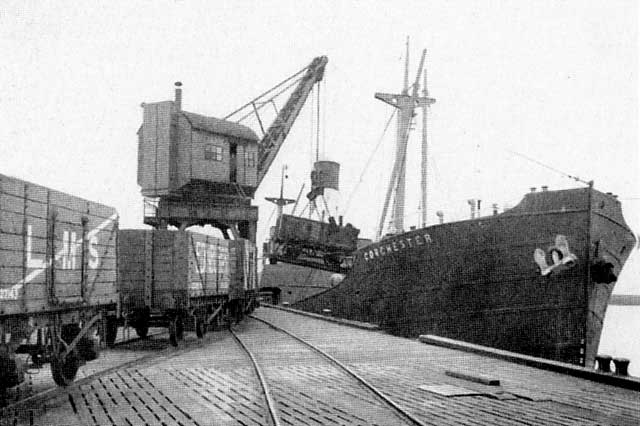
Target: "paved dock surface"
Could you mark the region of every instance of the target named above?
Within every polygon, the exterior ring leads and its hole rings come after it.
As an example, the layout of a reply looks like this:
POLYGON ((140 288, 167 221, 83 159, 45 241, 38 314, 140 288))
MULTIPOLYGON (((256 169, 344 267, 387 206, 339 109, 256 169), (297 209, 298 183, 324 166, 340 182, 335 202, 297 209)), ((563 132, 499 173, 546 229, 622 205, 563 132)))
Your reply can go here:
MULTIPOLYGON (((271 387, 283 424, 304 425, 368 424, 395 425, 409 424, 354 381, 291 338, 259 321, 263 319, 308 341, 349 367, 389 398, 408 411, 424 425, 640 425, 640 392, 516 364, 484 356, 426 344, 369 330, 350 327, 271 308, 260 308, 253 313, 257 319, 248 319, 234 327, 237 334, 255 354, 271 387), (499 386, 485 384, 489 379, 500 381, 499 386)), ((88 425, 269 425, 263 395, 247 355, 227 330, 207 334, 201 342, 189 338, 180 348, 163 351, 161 355, 80 383, 32 407, 22 407, 10 424, 59 425, 65 424, 88 425)))

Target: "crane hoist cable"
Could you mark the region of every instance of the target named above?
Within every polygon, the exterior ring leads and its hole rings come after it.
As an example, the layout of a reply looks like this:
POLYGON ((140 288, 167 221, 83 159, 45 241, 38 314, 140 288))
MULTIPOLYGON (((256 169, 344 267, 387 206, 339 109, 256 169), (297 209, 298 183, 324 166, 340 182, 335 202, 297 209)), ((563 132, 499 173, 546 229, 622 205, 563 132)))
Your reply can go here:
MULTIPOLYGON (((317 85, 316 108, 316 161, 319 161, 319 156, 320 136, 320 107, 321 89, 321 85, 319 84, 317 85)), ((323 152, 324 154, 324 149, 323 152)))

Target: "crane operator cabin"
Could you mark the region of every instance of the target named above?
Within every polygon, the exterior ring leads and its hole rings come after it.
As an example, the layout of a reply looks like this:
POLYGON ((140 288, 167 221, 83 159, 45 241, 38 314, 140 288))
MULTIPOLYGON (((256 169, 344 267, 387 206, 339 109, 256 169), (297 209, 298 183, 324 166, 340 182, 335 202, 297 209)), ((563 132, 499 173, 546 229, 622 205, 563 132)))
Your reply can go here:
POLYGON ((176 83, 176 100, 143 104, 143 123, 139 133, 138 183, 141 187, 142 195, 146 197, 167 197, 186 199, 196 197, 201 200, 213 195, 233 197, 239 194, 253 195, 257 182, 257 166, 258 138, 254 131, 243 125, 181 110, 181 84, 176 83))

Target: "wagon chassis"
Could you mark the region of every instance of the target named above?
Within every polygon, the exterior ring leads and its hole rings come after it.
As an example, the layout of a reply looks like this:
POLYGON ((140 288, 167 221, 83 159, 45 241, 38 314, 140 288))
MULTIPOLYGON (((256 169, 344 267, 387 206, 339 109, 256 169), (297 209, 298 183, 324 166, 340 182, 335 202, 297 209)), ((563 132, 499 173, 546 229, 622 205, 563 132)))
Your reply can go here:
POLYGON ((67 307, 38 313, 13 315, 0 319, 0 375, 2 379, 0 391, 23 382, 26 369, 32 366, 39 367, 49 362, 54 381, 59 385, 66 386, 73 382, 79 367, 86 362, 97 358, 99 351, 99 341, 106 341, 106 319, 115 314, 117 310, 117 304, 67 307), (13 354, 28 354, 31 362, 26 364, 13 354))
MULTIPOLYGON (((122 321, 124 326, 132 326, 140 338, 145 338, 149 327, 156 327, 167 328, 169 332, 169 340, 172 346, 178 346, 180 341, 184 339, 184 331, 194 331, 200 340, 212 326, 215 330, 224 326, 229 327, 234 319, 237 323, 244 314, 252 312, 256 305, 255 292, 247 291, 244 298, 238 299, 229 299, 228 295, 216 295, 189 297, 190 306, 182 308, 166 309, 152 309, 148 307, 137 309, 123 315, 122 321)), ((117 327, 118 323, 116 318, 110 318, 111 324, 117 327)), ((114 345, 115 335, 111 340, 107 340, 107 345, 114 345)))

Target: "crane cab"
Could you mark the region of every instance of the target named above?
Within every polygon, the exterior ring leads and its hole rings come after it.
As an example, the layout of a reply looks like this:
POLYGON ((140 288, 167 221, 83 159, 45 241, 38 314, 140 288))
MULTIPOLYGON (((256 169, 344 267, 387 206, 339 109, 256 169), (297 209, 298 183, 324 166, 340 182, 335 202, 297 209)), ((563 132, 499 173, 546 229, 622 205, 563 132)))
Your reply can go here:
POLYGON ((250 128, 236 123, 181 110, 181 88, 176 88, 176 100, 143 104, 143 122, 138 133, 138 174, 137 179, 144 197, 167 197, 187 200, 192 199, 204 200, 219 197, 252 197, 257 185, 257 171, 258 137, 250 128))

